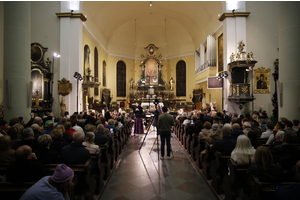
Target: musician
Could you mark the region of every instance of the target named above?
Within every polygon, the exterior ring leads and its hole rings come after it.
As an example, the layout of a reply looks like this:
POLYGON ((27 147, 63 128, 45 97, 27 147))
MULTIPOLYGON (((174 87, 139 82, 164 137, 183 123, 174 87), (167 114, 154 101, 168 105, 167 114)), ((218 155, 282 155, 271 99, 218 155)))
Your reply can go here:
POLYGON ((135 108, 133 111, 135 115, 136 119, 135 120, 134 131, 134 135, 137 134, 145 133, 144 132, 142 120, 142 115, 141 115, 143 112, 143 110, 141 106, 140 107, 138 103, 136 103, 135 108))
POLYGON ((208 109, 209 114, 211 111, 213 111, 217 112, 217 108, 214 106, 213 102, 210 102, 210 107, 208 109))

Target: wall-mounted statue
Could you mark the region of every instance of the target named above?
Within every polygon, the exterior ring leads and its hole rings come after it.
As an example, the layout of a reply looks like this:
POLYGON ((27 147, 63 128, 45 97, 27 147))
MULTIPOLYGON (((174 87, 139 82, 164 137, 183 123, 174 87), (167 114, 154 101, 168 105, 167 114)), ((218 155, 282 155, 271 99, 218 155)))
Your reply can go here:
POLYGON ((172 76, 169 82, 170 86, 170 91, 173 91, 174 89, 175 82, 172 76))
POLYGON ((133 90, 134 86, 134 81, 132 77, 131 78, 129 81, 130 86, 130 90, 133 90))
POLYGON ((64 97, 61 98, 60 107, 61 111, 60 115, 63 116, 65 116, 66 106, 66 102, 64 98, 64 97))

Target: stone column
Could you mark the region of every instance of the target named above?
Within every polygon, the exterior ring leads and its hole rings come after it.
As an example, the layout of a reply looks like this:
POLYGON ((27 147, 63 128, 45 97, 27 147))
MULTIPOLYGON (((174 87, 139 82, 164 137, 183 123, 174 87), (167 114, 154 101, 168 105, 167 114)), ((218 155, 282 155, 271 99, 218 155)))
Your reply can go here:
POLYGON ((299 62, 300 48, 299 50, 300 42, 299 36, 300 30, 300 23, 299 12, 300 2, 280 2, 279 39, 279 80, 281 84, 282 106, 278 104, 279 108, 279 117, 285 117, 291 120, 296 119, 300 119, 300 89, 299 62))
POLYGON ((29 120, 31 109, 31 101, 29 102, 29 84, 31 79, 30 44, 31 31, 30 16, 30 2, 26 1, 22 2, 4 2, 4 73, 4 119, 8 121, 9 119, 23 116, 25 121, 29 120))
MULTIPOLYGON (((85 16, 80 12, 80 5, 78 5, 79 10, 74 10, 71 13, 71 5, 67 2, 61 2, 61 13, 57 13, 57 16, 60 17, 60 55, 61 53, 60 61, 60 81, 63 77, 68 80, 72 83, 72 91, 69 95, 65 96, 66 105, 70 115, 77 111, 77 82, 73 76, 75 72, 79 72, 83 77, 83 61, 82 57, 83 52, 82 39, 82 21, 86 20, 85 16)), ((79 82, 78 87, 79 87, 78 91, 78 110, 79 112, 84 109, 82 103, 83 103, 81 82, 79 82)))
MULTIPOLYGON (((229 58, 232 53, 237 54, 237 46, 239 41, 243 40, 247 48, 246 37, 246 19, 249 14, 245 13, 246 9, 246 2, 239 1, 234 7, 230 7, 230 1, 225 1, 227 2, 222 2, 223 11, 224 13, 220 16, 219 20, 223 22, 223 55, 224 71, 229 71, 228 63, 231 63, 229 58), (236 9, 233 13, 231 9, 236 9)), ((231 113, 240 113, 239 105, 235 103, 228 101, 228 97, 230 94, 230 81, 231 77, 230 72, 228 78, 223 80, 223 108, 231 113)), ((243 50, 246 51, 246 48, 243 50)))

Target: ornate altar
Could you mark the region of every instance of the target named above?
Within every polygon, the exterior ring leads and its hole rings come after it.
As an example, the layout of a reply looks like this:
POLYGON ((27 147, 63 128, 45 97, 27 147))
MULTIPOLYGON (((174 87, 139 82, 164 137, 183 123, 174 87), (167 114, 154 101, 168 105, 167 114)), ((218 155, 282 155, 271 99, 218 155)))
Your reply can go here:
POLYGON ((32 109, 36 111, 38 110, 42 112, 43 111, 50 111, 53 103, 53 98, 52 89, 53 85, 51 83, 52 78, 53 74, 51 62, 48 57, 46 61, 44 61, 44 53, 49 49, 44 47, 38 43, 32 43, 31 46, 31 79, 32 87, 31 91, 32 97, 32 109))
POLYGON ((148 46, 144 48, 146 51, 146 58, 142 53, 141 58, 141 65, 140 63, 141 71, 141 77, 139 81, 137 81, 136 86, 137 93, 135 97, 136 99, 140 99, 142 97, 146 97, 146 95, 152 95, 154 94, 161 97, 165 97, 166 95, 165 90, 166 92, 166 82, 163 80, 162 75, 162 66, 163 66, 161 58, 162 58, 162 55, 156 56, 158 48, 153 44, 149 44, 148 46))
POLYGON ((251 52, 247 54, 245 51, 243 51, 245 45, 242 40, 241 42, 240 40, 238 47, 238 51, 236 55, 232 53, 230 57, 229 70, 231 72, 230 89, 230 95, 227 100, 234 102, 238 104, 242 104, 246 103, 255 99, 253 95, 254 94, 250 94, 250 88, 249 71, 253 71, 252 70, 257 62, 253 57, 253 53, 251 52))

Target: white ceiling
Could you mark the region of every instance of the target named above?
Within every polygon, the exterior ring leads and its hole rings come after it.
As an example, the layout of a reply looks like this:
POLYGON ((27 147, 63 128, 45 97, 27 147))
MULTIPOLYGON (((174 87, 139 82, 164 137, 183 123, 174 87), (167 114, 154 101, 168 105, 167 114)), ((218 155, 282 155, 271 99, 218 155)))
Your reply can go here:
POLYGON ((218 14, 222 13, 222 6, 220 1, 153 1, 150 7, 150 1, 84 1, 82 10, 83 14, 87 15, 87 20, 85 23, 88 28, 109 53, 133 57, 138 57, 144 52, 144 48, 149 44, 154 44, 159 47, 159 52, 165 57, 171 57, 185 54, 192 53, 199 47, 200 43, 205 41, 207 36, 213 32, 221 23, 218 19, 218 14))

